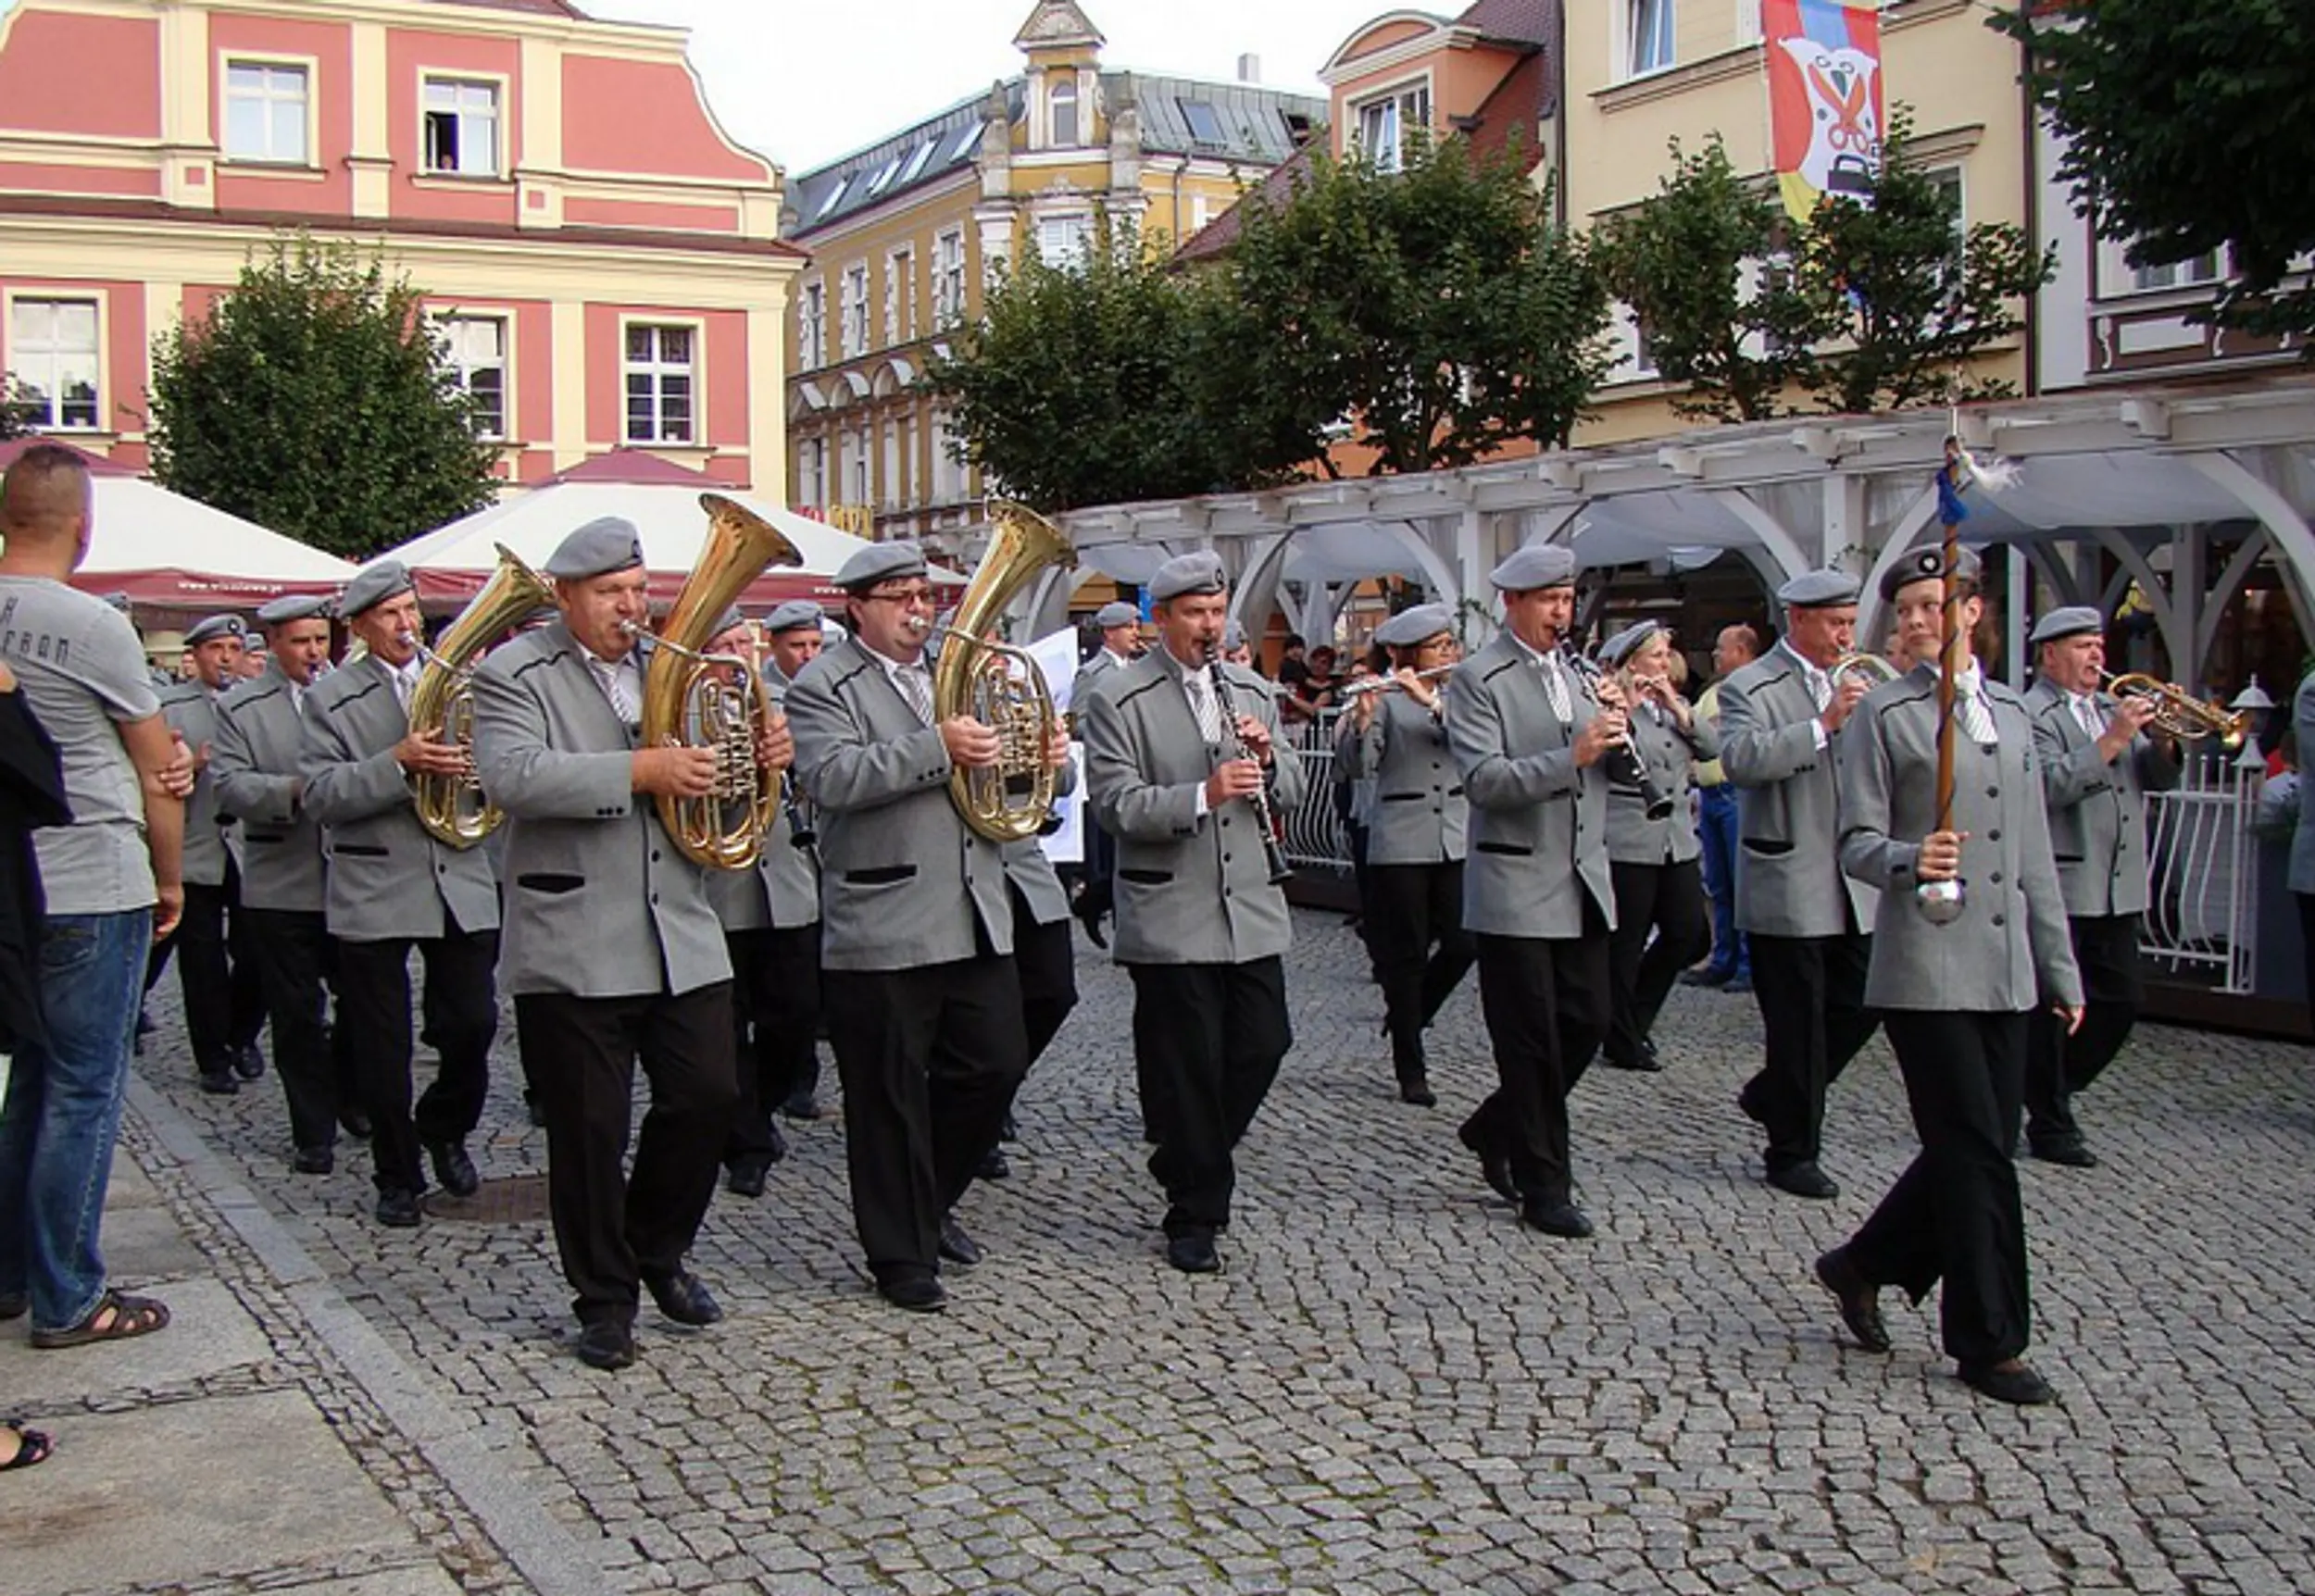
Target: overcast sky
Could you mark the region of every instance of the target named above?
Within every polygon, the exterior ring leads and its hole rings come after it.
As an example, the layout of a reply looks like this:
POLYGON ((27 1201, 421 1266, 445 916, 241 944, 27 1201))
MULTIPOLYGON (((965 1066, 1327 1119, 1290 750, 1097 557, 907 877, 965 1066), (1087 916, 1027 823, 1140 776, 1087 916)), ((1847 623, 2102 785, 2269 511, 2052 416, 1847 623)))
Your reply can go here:
MULTIPOLYGON (((669 24, 691 30, 691 56, 705 81, 710 103, 733 137, 795 171, 805 170, 860 148, 1020 70, 1023 57, 1009 43, 1034 8, 1034 0, 578 0, 596 18, 669 24)), ((1356 27, 1393 8, 1387 0, 1080 0, 1105 39, 1104 66, 1230 81, 1241 54, 1258 55, 1265 85, 1319 94, 1318 69, 1356 27)), ((1458 0, 1429 7, 1450 15, 1464 8, 1458 0)))

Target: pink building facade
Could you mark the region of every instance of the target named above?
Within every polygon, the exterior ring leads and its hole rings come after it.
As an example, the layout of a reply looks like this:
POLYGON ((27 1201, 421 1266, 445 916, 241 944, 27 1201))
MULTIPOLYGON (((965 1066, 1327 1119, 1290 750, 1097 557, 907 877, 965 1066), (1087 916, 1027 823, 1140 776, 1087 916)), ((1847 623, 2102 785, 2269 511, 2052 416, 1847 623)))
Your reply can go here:
POLYGON ((491 419, 509 482, 533 482, 619 447, 641 447, 767 497, 785 498, 784 332, 790 284, 804 256, 777 239, 782 173, 720 131, 686 61, 679 31, 592 20, 565 0, 23 0, 0 23, 0 360, 32 403, 38 425, 141 469, 152 339, 229 290, 248 256, 293 228, 378 246, 426 293, 451 362, 491 419))

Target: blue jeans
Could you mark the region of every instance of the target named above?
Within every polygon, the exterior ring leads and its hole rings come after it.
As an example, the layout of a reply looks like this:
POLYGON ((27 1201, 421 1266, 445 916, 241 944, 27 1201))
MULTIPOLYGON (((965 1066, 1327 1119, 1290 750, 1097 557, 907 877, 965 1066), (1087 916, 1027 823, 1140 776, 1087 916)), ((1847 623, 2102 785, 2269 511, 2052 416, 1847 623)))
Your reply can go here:
POLYGON ((5 1106, 0 1106, 0 1298, 29 1299, 34 1330, 63 1330, 78 1326, 96 1311, 106 1285, 99 1235, 151 936, 152 911, 148 908, 112 914, 49 916, 40 945, 40 999, 49 1036, 45 1045, 26 1045, 15 1056, 5 1106))
POLYGON ((1699 789, 1700 835, 1704 878, 1712 910, 1712 952, 1708 968, 1717 975, 1750 979, 1749 960, 1745 940, 1735 924, 1735 877, 1739 842, 1738 802, 1734 786, 1724 782, 1721 786, 1699 789))

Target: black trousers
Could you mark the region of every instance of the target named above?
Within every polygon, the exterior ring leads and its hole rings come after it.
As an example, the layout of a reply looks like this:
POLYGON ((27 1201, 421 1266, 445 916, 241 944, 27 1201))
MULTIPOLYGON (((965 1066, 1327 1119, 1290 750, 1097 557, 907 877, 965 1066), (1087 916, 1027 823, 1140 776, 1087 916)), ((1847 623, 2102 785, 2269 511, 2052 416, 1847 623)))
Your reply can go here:
POLYGON ((465 931, 446 917, 445 934, 438 938, 338 941, 340 1026, 348 1031, 359 1101, 372 1123, 373 1182, 380 1191, 422 1191, 427 1187, 419 1157, 425 1145, 463 1141, 479 1123, 489 1090, 489 1054, 498 1024, 494 978, 499 939, 496 930, 465 931), (424 966, 423 1036, 440 1058, 437 1075, 413 1108, 413 1048, 408 958, 415 947, 424 966))
POLYGON ((1848 1257, 1868 1283, 1903 1288, 1917 1303, 1942 1278, 1941 1323, 1945 1351, 1964 1365, 1995 1365, 2023 1353, 2030 1334, 2030 1297, 2024 1222, 2014 1158, 2027 1048, 2027 1015, 1908 1010, 1885 1016, 1922 1149, 1846 1247, 1848 1257))
POLYGON ((727 945, 734 974, 732 1007, 739 1102, 722 1153, 727 1166, 769 1163, 776 1146, 771 1116, 799 1086, 811 1087, 817 1080, 817 1040, 821 1017, 820 926, 816 922, 807 926, 756 929, 727 933, 727 945))
POLYGON ((1013 912, 1014 956, 1020 984, 1028 1066, 1034 1066, 1079 1000, 1074 977, 1074 946, 1067 918, 1048 924, 1037 924, 1020 889, 1007 885, 1013 912))
POLYGON ((1392 1041, 1395 1074, 1402 1083, 1425 1079, 1427 1068, 1422 1032, 1473 965, 1477 946, 1462 925, 1462 862, 1445 861, 1429 864, 1370 865, 1364 920, 1386 1003, 1386 1029, 1392 1041))
POLYGON ((1113 912, 1116 841, 1100 827, 1092 817, 1090 805, 1083 805, 1082 822, 1084 863, 1081 867, 1082 884, 1076 906, 1077 914, 1090 921, 1113 912))
POLYGON ((682 994, 594 998, 556 993, 519 994, 514 1001, 519 1046, 530 1060, 546 1115, 550 1211, 565 1276, 575 1293, 573 1310, 580 1322, 633 1322, 642 1278, 679 1271, 714 1193, 718 1158, 738 1095, 732 1055, 732 984, 722 980, 682 994), (649 1084, 652 1103, 643 1117, 631 1175, 622 1164, 630 1139, 634 1068, 639 1058, 649 1084))
POLYGON ((1459 1130, 1463 1144, 1484 1156, 1508 1155, 1521 1195, 1538 1201, 1566 1201, 1571 1197, 1571 1159, 1568 1097, 1583 1074, 1605 1032, 1608 1009, 1608 940, 1603 915, 1586 899, 1584 936, 1570 939, 1522 938, 1481 934, 1476 939, 1481 1000, 1497 1068, 1498 1085, 1459 1130))
POLYGON ((266 1021, 266 1007, 248 921, 240 905, 239 872, 229 857, 222 885, 184 884, 184 914, 167 945, 175 951, 190 1041, 198 1068, 205 1074, 220 1074, 232 1067, 233 1054, 256 1042, 266 1021))
POLYGON ((2028 1145, 2039 1150, 2080 1145, 2084 1138, 2070 1103, 2073 1095, 2087 1089, 2112 1061, 2129 1038, 2144 997, 2139 957, 2140 916, 2134 915, 2070 917, 2071 940, 2086 998, 2082 1026, 2071 1036, 2046 999, 2031 1018, 2024 1091, 2028 1145))
POLYGON ((1274 955, 1242 964, 1132 965, 1127 967, 1136 988, 1132 1029, 1137 1062, 1159 1094, 1142 1103, 1145 1122, 1156 1144, 1147 1165, 1170 1200, 1163 1226, 1168 1236, 1210 1233, 1228 1225, 1234 1185, 1234 1150, 1256 1116, 1293 1041, 1281 957, 1274 955))
POLYGON ((1792 938, 1749 932, 1754 990, 1765 1032, 1764 1066, 1746 1090, 1765 1122, 1768 1141, 1765 1162, 1771 1170, 1817 1161, 1821 1153, 1823 1114, 1827 1091, 1880 1023, 1880 1016, 1863 1004, 1871 947, 1870 935, 1854 932, 1826 938, 1792 938))
POLYGON ((847 1167, 857 1230, 870 1268, 881 1283, 935 1270, 940 1222, 970 1181, 973 1169, 998 1140, 1004 1114, 1028 1066, 1020 979, 1013 958, 987 951, 969 959, 892 971, 824 970, 823 988, 831 1040, 844 1092, 847 1167))
POLYGON ((339 1115, 359 1104, 352 1053, 350 1025, 341 1022, 332 1032, 328 1017, 329 989, 336 975, 336 948, 320 912, 244 908, 271 1032, 274 1065, 284 1091, 294 1143, 301 1151, 334 1146, 339 1115))
POLYGON ((1617 909, 1617 926, 1611 937, 1609 957, 1611 1008, 1604 1052, 1610 1062, 1629 1068, 1639 1062, 1642 1048, 1678 976, 1710 952, 1712 927, 1697 860, 1653 865, 1610 863, 1611 884, 1617 909))

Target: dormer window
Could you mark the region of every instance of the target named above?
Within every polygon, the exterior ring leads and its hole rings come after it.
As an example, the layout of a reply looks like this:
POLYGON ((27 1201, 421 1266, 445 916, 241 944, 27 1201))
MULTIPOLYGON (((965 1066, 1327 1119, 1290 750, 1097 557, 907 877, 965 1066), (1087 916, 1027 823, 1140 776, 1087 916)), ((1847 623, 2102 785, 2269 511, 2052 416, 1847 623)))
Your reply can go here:
POLYGON ((1055 147, 1074 147, 1080 143, 1078 91, 1074 79, 1064 79, 1052 86, 1048 101, 1050 119, 1050 144, 1055 147))

